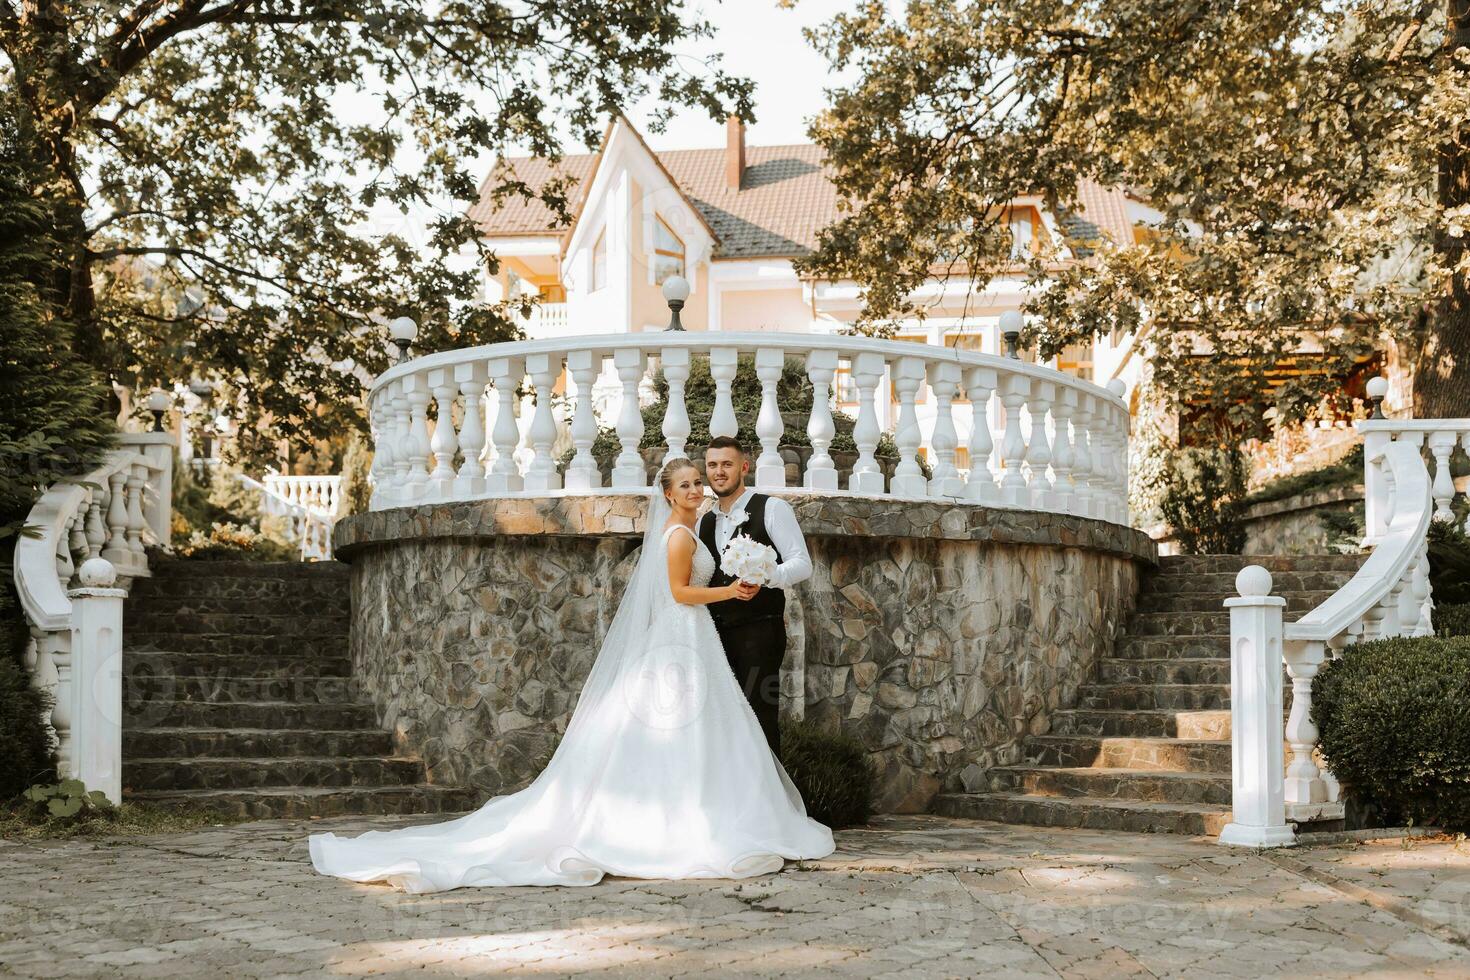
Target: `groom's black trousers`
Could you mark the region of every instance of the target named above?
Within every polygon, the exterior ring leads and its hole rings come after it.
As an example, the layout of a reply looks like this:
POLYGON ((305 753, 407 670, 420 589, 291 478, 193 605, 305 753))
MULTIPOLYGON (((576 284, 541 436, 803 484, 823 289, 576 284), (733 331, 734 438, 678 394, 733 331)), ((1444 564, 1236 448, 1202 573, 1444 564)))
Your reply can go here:
POLYGON ((779 707, 780 697, 780 672, 786 649, 786 629, 784 617, 769 617, 730 626, 716 625, 732 671, 751 705, 772 752, 780 759, 779 707))

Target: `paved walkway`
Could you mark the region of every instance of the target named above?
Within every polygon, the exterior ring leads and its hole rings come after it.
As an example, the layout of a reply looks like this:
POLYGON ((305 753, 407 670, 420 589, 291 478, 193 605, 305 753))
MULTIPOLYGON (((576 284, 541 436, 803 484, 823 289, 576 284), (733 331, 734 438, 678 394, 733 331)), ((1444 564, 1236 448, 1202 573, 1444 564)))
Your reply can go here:
POLYGON ((555 976, 582 972, 643 977, 804 976, 1345 976, 1470 976, 1470 843, 1389 841, 1254 855, 1187 838, 1083 831, 1050 831, 928 817, 882 818, 871 828, 840 833, 834 857, 746 882, 650 882, 612 878, 586 889, 467 889, 418 897, 315 875, 306 856, 305 833, 325 828, 348 833, 423 820, 397 817, 258 822, 171 836, 106 842, 0 843, 0 974, 25 977, 120 976, 555 976))

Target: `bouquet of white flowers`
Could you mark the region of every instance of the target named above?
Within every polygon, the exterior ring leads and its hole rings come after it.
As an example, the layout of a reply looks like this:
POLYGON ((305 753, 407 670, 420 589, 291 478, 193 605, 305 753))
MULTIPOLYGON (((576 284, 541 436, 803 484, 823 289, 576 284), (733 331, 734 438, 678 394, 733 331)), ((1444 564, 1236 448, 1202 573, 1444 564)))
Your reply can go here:
POLYGON ((736 535, 731 538, 720 556, 720 567, 726 574, 743 581, 764 586, 774 579, 776 567, 777 554, 773 548, 763 545, 744 535, 736 535))

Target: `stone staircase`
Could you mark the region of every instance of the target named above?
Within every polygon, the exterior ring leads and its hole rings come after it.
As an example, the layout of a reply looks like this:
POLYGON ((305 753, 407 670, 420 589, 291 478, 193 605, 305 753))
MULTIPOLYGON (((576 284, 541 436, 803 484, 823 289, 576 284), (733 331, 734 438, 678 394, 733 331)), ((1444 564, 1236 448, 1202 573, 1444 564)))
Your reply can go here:
POLYGON ((945 794, 935 799, 935 812, 947 815, 1033 825, 1214 835, 1231 819, 1231 785, 1229 616, 1221 603, 1234 594, 1234 575, 1247 564, 1262 564, 1274 575, 1274 593, 1287 597, 1286 619, 1292 622, 1349 581, 1363 559, 1356 555, 1315 556, 1167 556, 1142 586, 1138 607, 1110 655, 1101 657, 1094 682, 1083 686, 1076 707, 1055 713, 1050 733, 1026 738, 1023 764, 991 768, 987 792, 945 794))
POLYGON ((137 580, 125 605, 124 650, 123 786, 125 799, 166 804, 192 804, 239 817, 255 818, 465 811, 481 803, 475 792, 428 784, 421 760, 395 755, 390 734, 378 726, 373 707, 360 697, 353 682, 348 646, 350 596, 349 569, 339 563, 210 562, 153 559, 152 577, 137 580))

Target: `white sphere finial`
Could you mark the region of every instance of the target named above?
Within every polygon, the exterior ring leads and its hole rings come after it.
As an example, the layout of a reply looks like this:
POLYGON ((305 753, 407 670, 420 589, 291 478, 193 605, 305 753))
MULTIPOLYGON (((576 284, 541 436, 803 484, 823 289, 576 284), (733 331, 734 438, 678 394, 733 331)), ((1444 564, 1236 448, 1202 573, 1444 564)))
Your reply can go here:
POLYGON ((1267 569, 1259 565, 1247 565, 1237 575, 1235 581, 1237 592, 1243 597, 1263 597, 1270 594, 1272 587, 1272 577, 1267 569))
POLYGON ((664 280, 662 287, 662 294, 667 302, 683 302, 687 300, 691 292, 691 288, 688 280, 681 276, 673 275, 664 280))
POLYGON ((1124 381, 1118 378, 1114 378, 1107 383, 1106 388, 1109 392, 1121 399, 1127 394, 1127 387, 1124 381))
POLYGON ((84 562, 77 571, 78 579, 84 587, 93 588, 107 588, 113 586, 117 577, 116 569, 110 561, 100 557, 93 557, 84 562))
POLYGON ((1008 332, 1021 332, 1024 328, 1024 318, 1020 311, 1014 310, 1009 310, 1001 314, 999 321, 1000 328, 1003 333, 1008 332))
POLYGON ((416 338, 417 328, 416 322, 410 317, 404 316, 393 319, 388 325, 391 338, 396 341, 406 341, 410 343, 416 338))
POLYGON ((1376 376, 1368 380, 1366 387, 1367 393, 1370 398, 1383 398, 1387 396, 1389 389, 1389 383, 1387 379, 1381 376, 1376 376))

